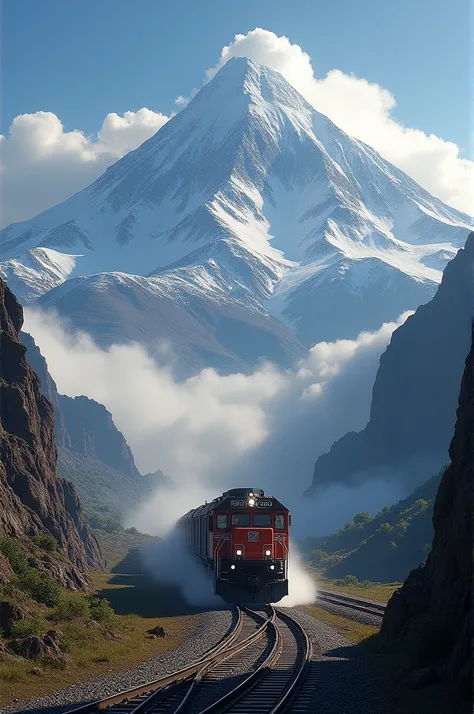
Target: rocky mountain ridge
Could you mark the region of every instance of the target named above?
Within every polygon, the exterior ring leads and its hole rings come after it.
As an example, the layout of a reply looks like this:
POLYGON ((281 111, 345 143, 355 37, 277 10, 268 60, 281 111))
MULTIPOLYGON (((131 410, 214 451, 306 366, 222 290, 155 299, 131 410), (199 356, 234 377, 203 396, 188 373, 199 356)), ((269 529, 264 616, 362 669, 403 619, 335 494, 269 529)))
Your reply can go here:
POLYGON ((0 272, 29 301, 41 299, 41 305, 68 318, 74 326, 90 332, 101 345, 134 340, 152 349, 158 340, 175 352, 177 371, 188 375, 207 365, 226 370, 247 369, 264 357, 287 366, 317 341, 356 336, 362 329, 372 329, 429 300, 441 278, 441 270, 462 244, 472 219, 433 197, 368 146, 352 138, 311 107, 279 73, 244 58, 232 58, 194 99, 145 143, 112 166, 91 186, 29 221, 9 226, 0 233, 0 272))
POLYGON ((80 396, 72 398, 58 393, 56 383, 49 373, 47 364, 33 338, 28 333, 22 332, 21 339, 27 350, 28 361, 40 378, 42 391, 54 407, 57 445, 71 450, 79 454, 95 458, 135 480, 140 479, 140 474, 136 466, 132 452, 123 435, 114 424, 111 413, 101 404, 85 396, 80 396))
POLYGON ((401 589, 393 595, 387 606, 382 625, 382 633, 399 638, 413 649, 413 642, 421 636, 431 637, 432 646, 429 652, 425 646, 426 662, 414 662, 414 665, 427 664, 432 665, 431 680, 447 679, 450 710, 456 714, 472 712, 472 534, 474 463, 474 328, 471 349, 465 364, 460 393, 455 430, 449 451, 451 463, 442 478, 435 502, 433 518, 434 534, 432 549, 425 563, 411 572, 401 589))
POLYGON ((329 452, 319 457, 315 465, 312 488, 308 492, 313 495, 330 483, 354 483, 372 478, 397 478, 404 485, 406 494, 438 472, 447 459, 448 449, 454 426, 458 393, 465 357, 469 350, 471 324, 473 311, 474 234, 470 232, 465 246, 447 266, 437 293, 429 303, 421 306, 392 336, 391 341, 381 358, 373 390, 369 422, 364 430, 358 433, 350 432, 333 444, 329 452))
POLYGON ((87 569, 104 567, 104 563, 97 541, 84 520, 80 503, 74 485, 57 476, 57 450, 55 440, 53 405, 41 394, 39 378, 27 362, 26 349, 19 339, 23 318, 22 308, 4 282, 0 278, 0 535, 13 537, 25 542, 37 535, 49 533, 58 541, 60 558, 56 559, 48 554, 36 566, 49 570, 63 586, 85 588, 88 582, 87 569))
POLYGON ((69 397, 58 393, 57 386, 49 372, 47 364, 34 340, 28 333, 22 332, 20 337, 27 348, 27 359, 40 378, 42 392, 54 406, 56 438, 59 454, 59 473, 75 484, 88 515, 103 512, 110 519, 120 522, 124 515, 167 479, 159 469, 152 474, 141 475, 137 467, 132 452, 122 433, 118 430, 109 411, 101 404, 85 396, 69 397))

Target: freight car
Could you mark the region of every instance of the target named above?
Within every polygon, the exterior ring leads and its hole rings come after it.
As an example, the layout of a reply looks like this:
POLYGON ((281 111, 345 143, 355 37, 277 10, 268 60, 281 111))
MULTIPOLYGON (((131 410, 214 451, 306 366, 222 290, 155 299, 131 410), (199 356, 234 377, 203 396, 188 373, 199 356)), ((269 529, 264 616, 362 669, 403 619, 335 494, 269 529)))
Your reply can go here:
POLYGON ((187 549, 201 559, 206 567, 213 572, 215 593, 228 602, 276 602, 288 594, 288 568, 290 511, 273 496, 265 496, 263 490, 252 488, 237 488, 225 492, 214 500, 188 512, 178 520, 178 529, 187 549))

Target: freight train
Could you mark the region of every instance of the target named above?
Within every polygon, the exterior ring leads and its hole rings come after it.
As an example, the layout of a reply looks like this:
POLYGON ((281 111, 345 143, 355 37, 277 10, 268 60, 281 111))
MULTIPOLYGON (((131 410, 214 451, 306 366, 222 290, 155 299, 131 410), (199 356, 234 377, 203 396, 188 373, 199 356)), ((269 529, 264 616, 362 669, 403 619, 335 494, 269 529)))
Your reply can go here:
POLYGON ((187 549, 202 560, 206 567, 213 572, 215 593, 228 602, 246 602, 259 603, 276 602, 288 594, 288 570, 290 511, 273 496, 265 496, 263 489, 247 488, 237 488, 225 492, 214 500, 188 512, 178 520, 178 529, 187 549))

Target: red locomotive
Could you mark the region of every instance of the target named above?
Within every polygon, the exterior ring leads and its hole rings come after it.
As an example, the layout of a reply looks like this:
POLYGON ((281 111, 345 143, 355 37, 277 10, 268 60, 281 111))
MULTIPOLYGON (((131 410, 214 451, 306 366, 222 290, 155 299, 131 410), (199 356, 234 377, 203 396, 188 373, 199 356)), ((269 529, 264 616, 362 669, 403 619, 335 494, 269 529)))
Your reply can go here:
POLYGON ((213 570, 215 593, 228 602, 276 602, 288 594, 288 567, 290 511, 274 497, 265 496, 262 489, 239 488, 227 491, 212 501, 190 511, 179 519, 178 526, 188 550, 202 559, 207 567, 213 570))

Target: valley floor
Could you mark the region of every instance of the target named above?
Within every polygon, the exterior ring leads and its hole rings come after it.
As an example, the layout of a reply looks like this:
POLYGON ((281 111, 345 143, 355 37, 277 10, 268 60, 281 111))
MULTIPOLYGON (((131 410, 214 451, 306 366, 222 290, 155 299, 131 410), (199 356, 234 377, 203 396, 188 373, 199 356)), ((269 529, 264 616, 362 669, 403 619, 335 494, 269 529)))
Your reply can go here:
MULTIPOLYGON (((111 572, 94 574, 94 589, 97 595, 108 600, 116 614, 111 621, 100 627, 91 627, 91 623, 77 619, 50 625, 63 633, 68 645, 69 663, 65 669, 44 666, 31 660, 0 660, 0 707, 9 707, 8 711, 22 711, 21 703, 33 690, 36 698, 48 695, 70 685, 77 691, 76 682, 101 677, 114 677, 117 690, 128 686, 125 672, 145 662, 157 664, 170 652, 176 652, 189 639, 195 637, 200 627, 200 615, 197 610, 186 606, 174 588, 159 587, 139 570, 135 549, 143 544, 143 536, 105 534, 100 539, 109 562, 111 572), (147 631, 157 626, 163 627, 167 635, 163 638, 151 637, 147 631)), ((82 698, 91 698, 93 689, 80 684, 83 690, 82 698)), ((144 678, 155 676, 152 664, 143 673, 144 678)), ((38 605, 38 615, 46 615, 38 605)), ((53 695, 52 700, 60 700, 61 696, 53 695)), ((80 697, 78 690, 73 696, 80 697)))
MULTIPOLYGON (((33 711, 39 714, 62 714, 74 706, 161 676, 193 661, 225 635, 233 618, 229 610, 199 611, 186 605, 177 590, 157 585, 142 572, 137 554, 144 537, 137 534, 99 534, 102 547, 108 557, 111 572, 95 575, 95 589, 99 595, 108 599, 117 614, 113 628, 119 638, 105 640, 90 633, 86 639, 77 624, 60 623, 62 632, 74 644, 70 651, 71 665, 65 670, 48 668, 34 675, 31 661, 8 666, 0 661, 1 705, 3 714, 33 711), (165 638, 147 639, 147 630, 160 624, 168 634, 165 638), (36 697, 26 700, 33 691, 36 697)), ((409 690, 403 685, 403 655, 379 639, 377 623, 369 624, 311 605, 292 609, 292 613, 301 620, 313 642, 313 660, 310 666, 315 679, 314 705, 319 714, 359 714, 431 714, 436 711, 442 714, 443 710, 430 708, 440 699, 436 689, 409 690)), ((395 586, 339 587, 333 581, 320 581, 320 586, 386 602, 395 586)))

